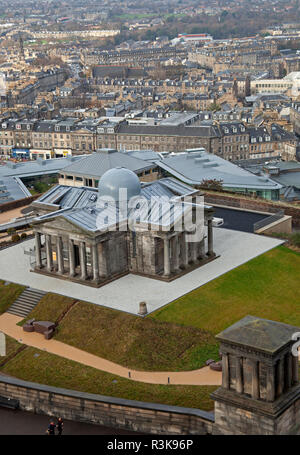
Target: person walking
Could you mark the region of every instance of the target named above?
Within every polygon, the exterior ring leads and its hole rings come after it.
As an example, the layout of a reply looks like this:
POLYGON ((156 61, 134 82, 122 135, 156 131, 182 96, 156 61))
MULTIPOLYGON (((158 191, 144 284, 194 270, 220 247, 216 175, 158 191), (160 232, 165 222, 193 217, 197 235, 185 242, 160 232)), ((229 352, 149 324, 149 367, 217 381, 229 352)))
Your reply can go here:
POLYGON ((55 428, 56 426, 54 422, 52 420, 49 424, 47 432, 50 435, 55 435, 55 428))
POLYGON ((63 424, 63 420, 60 416, 57 421, 57 425, 56 426, 58 431, 58 435, 62 435, 64 423, 63 424))

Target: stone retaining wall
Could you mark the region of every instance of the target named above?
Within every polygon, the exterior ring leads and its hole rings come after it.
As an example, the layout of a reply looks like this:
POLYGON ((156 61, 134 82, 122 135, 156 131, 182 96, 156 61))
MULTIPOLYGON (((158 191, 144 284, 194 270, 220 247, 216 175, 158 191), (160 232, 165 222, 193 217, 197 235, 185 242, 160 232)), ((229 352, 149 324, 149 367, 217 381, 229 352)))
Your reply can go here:
POLYGON ((0 209, 0 213, 6 212, 14 209, 26 206, 30 204, 35 200, 41 196, 41 194, 37 194, 32 196, 21 199, 14 201, 8 202, 1 204, 0 209))
POLYGON ((19 400, 20 409, 50 416, 60 416, 66 419, 96 424, 139 432, 146 434, 176 435, 211 434, 214 422, 214 414, 196 409, 172 406, 129 400, 85 393, 42 385, 0 375, 0 396, 11 398, 19 400))

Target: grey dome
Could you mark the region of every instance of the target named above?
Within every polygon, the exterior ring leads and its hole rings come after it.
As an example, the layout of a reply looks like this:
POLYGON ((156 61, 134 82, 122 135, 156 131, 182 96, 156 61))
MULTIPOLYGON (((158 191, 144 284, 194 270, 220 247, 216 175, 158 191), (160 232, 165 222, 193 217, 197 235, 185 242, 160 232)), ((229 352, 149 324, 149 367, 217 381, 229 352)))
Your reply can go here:
POLYGON ((118 167, 109 170, 103 174, 100 180, 98 187, 98 193, 100 198, 103 197, 103 198, 108 197, 113 198, 117 203, 120 199, 119 189, 127 189, 127 200, 129 200, 135 196, 139 196, 141 192, 141 185, 139 179, 136 174, 132 171, 126 168, 122 167, 118 167))

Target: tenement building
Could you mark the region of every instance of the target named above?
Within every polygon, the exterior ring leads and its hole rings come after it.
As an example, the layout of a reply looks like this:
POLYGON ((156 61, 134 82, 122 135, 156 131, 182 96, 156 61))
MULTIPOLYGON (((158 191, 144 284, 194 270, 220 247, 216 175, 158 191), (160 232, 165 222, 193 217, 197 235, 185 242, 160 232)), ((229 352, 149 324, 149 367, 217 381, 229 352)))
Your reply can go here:
POLYGON ((98 188, 74 187, 59 185, 53 188, 32 204, 37 216, 33 223, 35 238, 34 258, 32 262, 33 271, 98 287, 125 274, 132 273, 169 281, 215 258, 213 247, 213 232, 212 225, 213 207, 197 204, 196 198, 200 192, 172 178, 167 178, 149 183, 141 183, 134 171, 119 167, 108 170, 101 178, 98 188))

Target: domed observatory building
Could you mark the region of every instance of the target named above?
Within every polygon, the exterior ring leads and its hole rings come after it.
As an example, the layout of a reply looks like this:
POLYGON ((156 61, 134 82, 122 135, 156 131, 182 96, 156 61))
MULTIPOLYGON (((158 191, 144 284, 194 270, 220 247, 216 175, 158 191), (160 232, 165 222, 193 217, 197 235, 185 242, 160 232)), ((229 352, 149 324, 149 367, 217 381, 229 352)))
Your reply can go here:
POLYGON ((180 182, 173 178, 165 178, 149 183, 142 183, 134 172, 123 167, 117 167, 104 172, 97 188, 64 186, 58 185, 50 190, 32 204, 37 215, 33 223, 35 237, 34 260, 31 264, 33 271, 98 287, 129 273, 133 273, 168 281, 176 278, 187 272, 216 258, 213 248, 213 231, 212 226, 213 208, 197 202, 200 191, 180 182))

